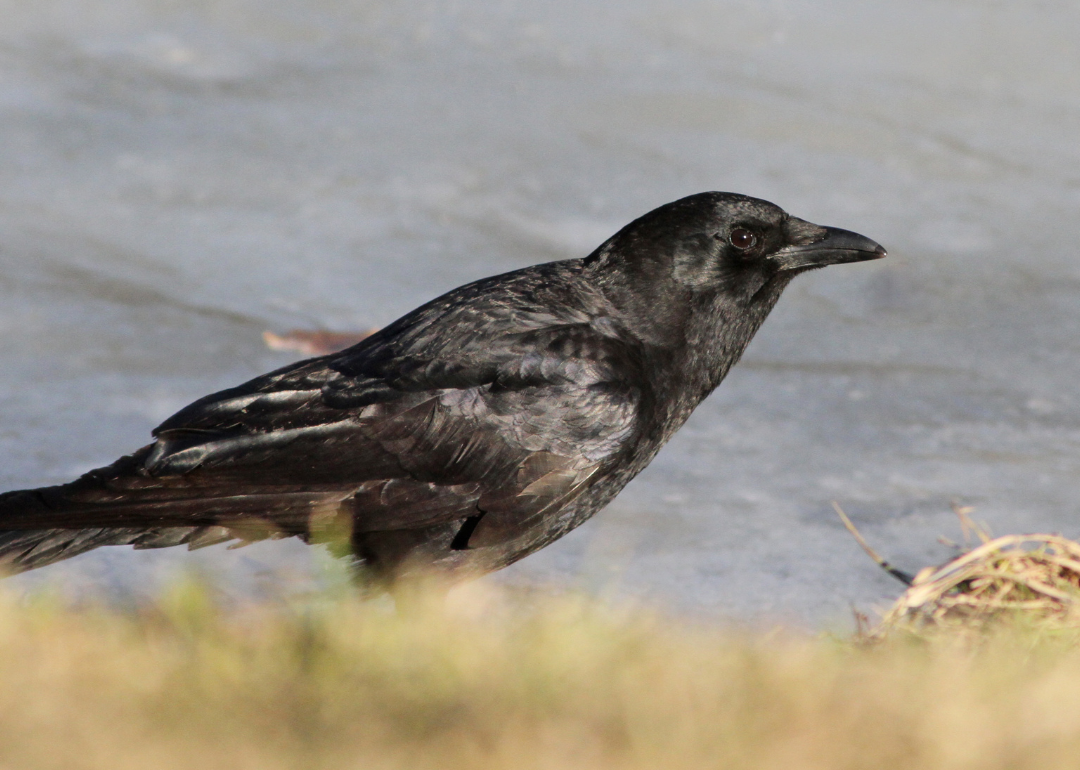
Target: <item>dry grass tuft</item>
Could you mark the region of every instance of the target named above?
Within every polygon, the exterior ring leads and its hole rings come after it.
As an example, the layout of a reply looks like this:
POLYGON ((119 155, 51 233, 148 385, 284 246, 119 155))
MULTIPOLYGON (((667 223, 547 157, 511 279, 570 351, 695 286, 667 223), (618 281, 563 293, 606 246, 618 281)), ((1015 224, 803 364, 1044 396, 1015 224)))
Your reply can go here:
POLYGON ((878 635, 901 629, 920 632, 943 626, 982 629, 988 625, 1017 620, 1046 627, 1080 627, 1080 544, 1056 534, 1007 535, 990 540, 939 567, 922 569, 914 578, 910 586, 883 618, 878 635))
POLYGON ((838 504, 833 502, 834 508, 849 531, 870 557, 884 570, 908 585, 908 589, 884 615, 879 626, 864 635, 870 639, 880 639, 896 631, 919 634, 941 630, 969 632, 983 632, 1009 625, 1045 631, 1080 629, 1080 544, 1056 534, 1009 535, 993 539, 986 529, 974 523, 969 516, 971 508, 953 504, 966 538, 973 531, 981 541, 980 545, 937 567, 928 567, 911 576, 892 566, 868 544, 838 504))

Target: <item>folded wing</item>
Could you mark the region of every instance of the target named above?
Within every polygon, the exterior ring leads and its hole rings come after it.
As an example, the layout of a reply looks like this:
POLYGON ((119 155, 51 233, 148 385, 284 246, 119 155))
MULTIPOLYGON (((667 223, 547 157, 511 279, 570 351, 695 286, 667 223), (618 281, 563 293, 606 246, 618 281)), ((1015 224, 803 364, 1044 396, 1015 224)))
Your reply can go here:
POLYGON ((490 547, 522 535, 542 516, 570 503, 634 436, 640 397, 625 374, 637 364, 631 347, 584 309, 530 311, 527 301, 502 286, 483 302, 441 298, 345 352, 299 363, 197 401, 166 421, 155 431, 156 443, 67 485, 0 495, 0 554, 12 569, 28 569, 106 544, 128 543, 138 547, 201 546, 232 539, 240 541, 295 535, 310 539, 347 527, 357 543, 366 534, 441 527, 455 531, 452 548, 490 547))

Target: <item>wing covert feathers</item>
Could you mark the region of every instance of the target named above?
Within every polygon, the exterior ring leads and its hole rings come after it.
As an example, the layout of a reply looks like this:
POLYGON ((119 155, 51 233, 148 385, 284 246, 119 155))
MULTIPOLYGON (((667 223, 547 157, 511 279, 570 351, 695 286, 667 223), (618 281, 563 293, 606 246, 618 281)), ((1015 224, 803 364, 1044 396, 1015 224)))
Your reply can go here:
POLYGON ((595 324, 595 297, 579 297, 579 305, 543 302, 551 278, 534 269, 473 284, 425 306, 344 352, 297 363, 194 402, 158 426, 153 444, 66 485, 0 494, 0 561, 17 570, 45 565, 107 544, 148 548, 250 541, 270 536, 298 536, 309 540, 344 521, 354 536, 449 527, 455 550, 488 547, 520 536, 547 514, 571 503, 606 460, 616 455, 633 434, 639 393, 624 385, 619 372, 636 365, 630 349, 605 324, 595 324))

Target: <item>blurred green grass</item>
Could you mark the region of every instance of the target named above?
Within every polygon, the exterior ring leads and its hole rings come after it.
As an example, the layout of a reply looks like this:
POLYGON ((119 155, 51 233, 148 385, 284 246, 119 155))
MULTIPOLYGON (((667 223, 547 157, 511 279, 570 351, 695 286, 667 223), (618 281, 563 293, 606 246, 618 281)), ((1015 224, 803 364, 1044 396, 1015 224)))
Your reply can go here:
POLYGON ((619 608, 575 596, 529 596, 475 586, 455 590, 447 600, 422 596, 399 614, 387 603, 339 595, 298 604, 222 609, 206 588, 189 581, 141 608, 73 607, 46 598, 0 601, 0 768, 208 768, 396 768, 453 770, 457 768, 742 768, 767 769, 926 768, 1076 768, 1080 761, 1080 635, 1013 628, 971 642, 943 635, 929 639, 900 638, 869 645, 853 640, 713 625, 639 608, 619 608))

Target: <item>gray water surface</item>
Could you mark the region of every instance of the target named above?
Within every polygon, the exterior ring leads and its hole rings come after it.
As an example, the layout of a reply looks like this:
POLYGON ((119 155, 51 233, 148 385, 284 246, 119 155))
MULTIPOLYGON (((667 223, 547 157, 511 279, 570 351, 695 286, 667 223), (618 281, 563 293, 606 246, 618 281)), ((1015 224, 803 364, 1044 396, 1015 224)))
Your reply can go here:
MULTIPOLYGON (((838 522, 829 501, 840 501, 870 541, 902 567, 916 568, 948 557, 937 536, 959 536, 951 501, 967 503, 997 532, 1054 531, 1080 536, 1080 5, 1053 1, 915 0, 906 3, 607 0, 579 3, 280 0, 0 0, 0 489, 59 483, 143 445, 152 427, 189 401, 292 360, 262 347, 263 329, 360 329, 382 324, 464 281, 542 261, 583 256, 625 222, 664 202, 706 189, 731 190, 770 199, 801 218, 863 232, 889 248, 888 260, 816 271, 792 285, 738 367, 649 468, 603 514, 550 548, 487 580, 586 588, 721 616, 840 623, 850 607, 886 603, 900 588, 868 560, 838 522)), ((107 549, 8 582, 17 588, 51 582, 73 590, 139 594, 192 565, 219 575, 239 595, 285 594, 318 584, 319 563, 297 542, 193 553, 107 549)))

